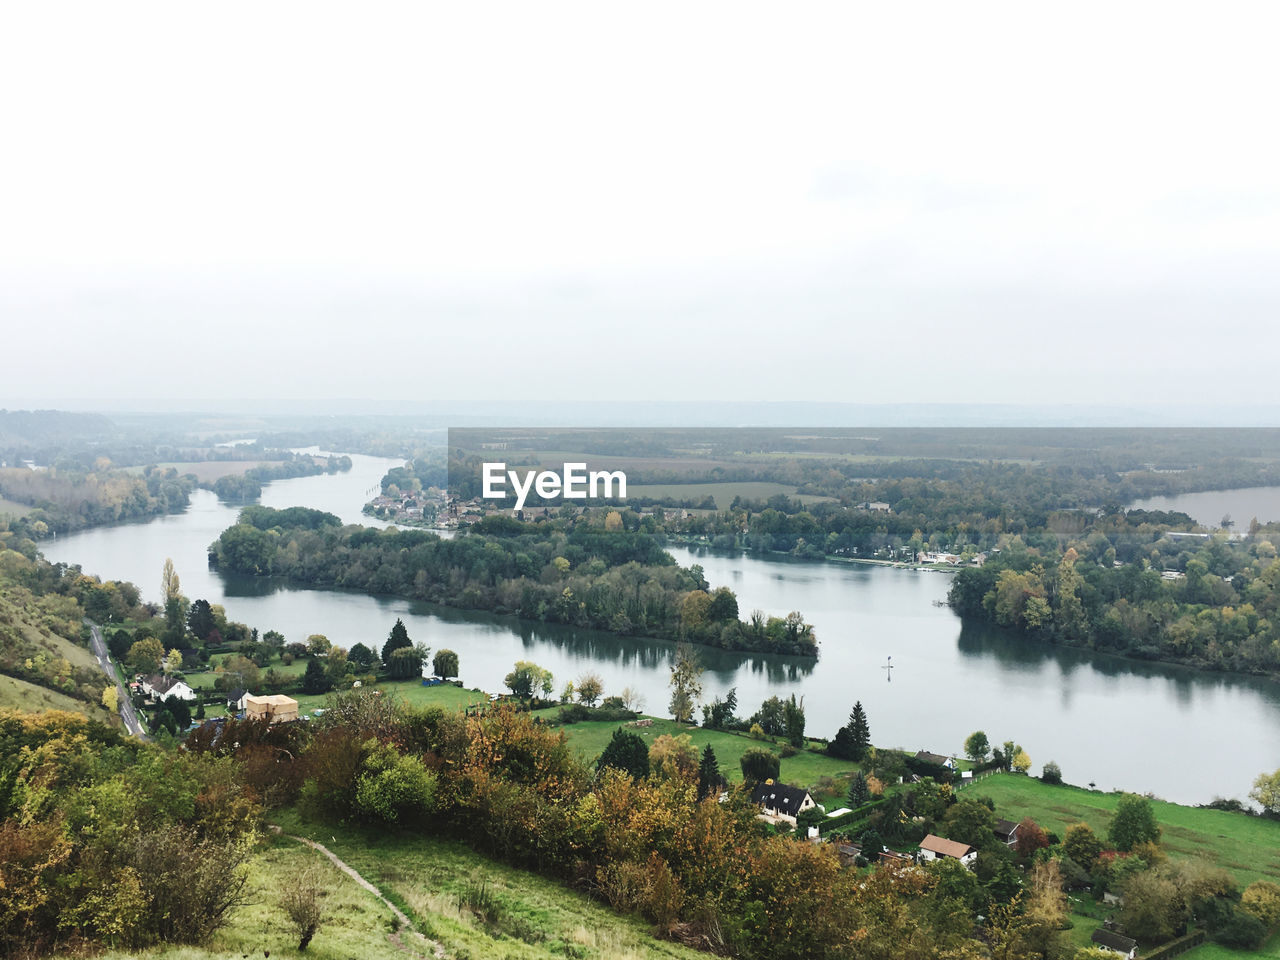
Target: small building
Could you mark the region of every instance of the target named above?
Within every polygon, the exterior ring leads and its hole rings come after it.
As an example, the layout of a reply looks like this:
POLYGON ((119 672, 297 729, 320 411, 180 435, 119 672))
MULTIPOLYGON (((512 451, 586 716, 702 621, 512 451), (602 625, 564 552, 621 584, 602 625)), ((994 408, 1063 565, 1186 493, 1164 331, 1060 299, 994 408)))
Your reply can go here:
POLYGON ((232 711, 239 712, 245 709, 245 699, 248 694, 247 690, 243 688, 238 688, 228 693, 226 699, 226 706, 228 711, 232 711))
POLYGON ((993 830, 996 838, 1009 847, 1015 846, 1017 839, 1017 835, 1019 824, 1008 820, 997 818, 993 830))
POLYGON ((915 759, 935 765, 944 767, 950 770, 955 770, 956 762, 954 758, 929 752, 924 750, 919 750, 915 756, 915 759))
POLYGON ((245 714, 247 719, 267 719, 273 723, 299 720, 298 702, 292 698, 282 695, 257 696, 247 695, 243 698, 245 714))
POLYGON ((1127 936, 1100 927, 1091 934, 1091 942, 1095 945, 1111 951, 1127 960, 1134 960, 1137 955, 1137 941, 1127 936))
POLYGON ((922 860, 929 862, 943 858, 951 858, 960 861, 964 866, 971 868, 977 857, 977 851, 971 846, 934 835, 929 833, 920 843, 920 856, 922 860))
POLYGON ((186 701, 196 700, 196 694, 184 681, 158 675, 154 675, 141 682, 141 687, 144 693, 158 701, 163 700, 171 696, 186 701))
POLYGON ((862 856, 862 849, 860 845, 856 844, 839 844, 837 847, 837 853, 840 864, 846 867, 856 865, 856 861, 862 856))
POLYGON ((761 815, 767 818, 783 820, 794 826, 799 813, 817 806, 807 790, 767 780, 757 785, 753 793, 753 801, 760 807, 761 815))

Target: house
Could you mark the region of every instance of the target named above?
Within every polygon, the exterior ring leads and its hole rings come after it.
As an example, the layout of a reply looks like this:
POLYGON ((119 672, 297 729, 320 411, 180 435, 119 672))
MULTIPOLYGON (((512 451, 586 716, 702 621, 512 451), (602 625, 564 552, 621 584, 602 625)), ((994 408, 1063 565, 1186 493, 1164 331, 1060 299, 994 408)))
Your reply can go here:
POLYGON ((779 819, 795 825, 797 816, 801 811, 813 808, 816 804, 807 790, 767 780, 757 785, 753 793, 753 800, 760 808, 762 816, 768 819, 779 819))
POLYGON ((1091 943, 1111 951, 1128 960, 1134 960, 1137 955, 1137 941, 1131 938, 1107 929, 1099 928, 1091 934, 1091 943))
POLYGON ((924 750, 919 750, 915 756, 915 759, 935 765, 944 767, 950 770, 954 770, 956 763, 955 759, 950 757, 929 752, 924 750))
POLYGON ((245 698, 249 692, 243 688, 237 688, 227 694, 226 701, 226 706, 229 711, 234 711, 238 712, 245 710, 245 698))
POLYGON ((281 695, 272 695, 259 697, 247 694, 243 699, 246 719, 268 719, 271 723, 299 720, 298 702, 292 698, 281 695))
POLYGON ((144 693, 158 701, 173 696, 185 701, 191 701, 196 699, 196 694, 184 681, 158 675, 154 675, 141 682, 141 687, 144 693))
POLYGON ((963 865, 971 869, 978 852, 971 846, 934 835, 929 833, 920 843, 920 856, 922 860, 930 862, 942 858, 951 858, 959 860, 963 865))
POLYGON ((993 830, 996 837, 1007 846, 1012 848, 1016 843, 1019 824, 1008 820, 997 818, 993 830))

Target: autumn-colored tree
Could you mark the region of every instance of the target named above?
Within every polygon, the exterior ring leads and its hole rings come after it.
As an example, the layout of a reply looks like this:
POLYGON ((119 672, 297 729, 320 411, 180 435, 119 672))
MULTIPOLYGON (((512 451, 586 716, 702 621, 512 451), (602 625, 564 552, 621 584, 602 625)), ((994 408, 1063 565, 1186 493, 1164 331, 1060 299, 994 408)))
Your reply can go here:
POLYGON ((1014 847, 1019 856, 1025 859, 1031 858, 1037 850, 1047 848, 1050 844, 1047 832, 1038 825, 1034 819, 1026 817, 1019 823, 1014 847))
POLYGON ((147 637, 132 644, 126 659, 131 669, 137 673, 144 674, 155 674, 159 669, 165 655, 165 651, 161 641, 153 637, 147 637))
POLYGON ((671 671, 670 684, 672 693, 669 708, 671 714, 678 723, 690 723, 702 691, 701 676, 704 669, 689 644, 682 643, 677 646, 671 671))
POLYGON ((1091 871, 1104 847, 1103 843, 1086 823, 1076 823, 1069 827, 1063 839, 1063 850, 1069 857, 1087 872, 1091 871))
POLYGON ((688 734, 673 735, 664 734, 657 737, 649 749, 650 770, 655 775, 664 779, 677 778, 688 781, 696 781, 698 770, 698 753, 692 742, 692 737, 688 734))
POLYGON ((594 706, 603 693, 603 681, 597 672, 589 671, 579 677, 575 684, 577 696, 580 702, 590 707, 594 706))

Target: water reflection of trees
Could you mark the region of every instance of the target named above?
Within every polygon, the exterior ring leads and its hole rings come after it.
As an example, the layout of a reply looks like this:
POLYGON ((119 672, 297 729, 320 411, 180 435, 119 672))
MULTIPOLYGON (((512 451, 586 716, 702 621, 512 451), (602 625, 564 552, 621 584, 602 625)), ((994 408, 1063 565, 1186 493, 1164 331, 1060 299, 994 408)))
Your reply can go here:
POLYGON ((966 657, 986 661, 995 672, 1031 673, 1040 671, 1048 664, 1054 664, 1065 678, 1083 670, 1105 678, 1134 678, 1166 682, 1180 702, 1189 703, 1197 690, 1204 691, 1210 688, 1226 688, 1256 692, 1274 700, 1280 693, 1280 684, 1268 679, 1244 675, 1208 672, 1183 665, 1140 661, 1096 651, 1067 647, 1029 639, 980 622, 964 620, 957 641, 958 651, 966 657))

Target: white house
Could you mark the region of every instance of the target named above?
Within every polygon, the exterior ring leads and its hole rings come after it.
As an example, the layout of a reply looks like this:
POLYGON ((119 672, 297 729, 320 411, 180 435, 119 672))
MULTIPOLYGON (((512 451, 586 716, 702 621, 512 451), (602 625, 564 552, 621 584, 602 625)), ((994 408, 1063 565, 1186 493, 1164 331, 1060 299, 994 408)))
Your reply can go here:
POLYGON ((965 867, 971 869, 977 857, 977 851, 971 846, 934 835, 929 833, 920 843, 920 859, 929 862, 943 858, 951 858, 959 860, 965 867))
POLYGON ((170 696, 186 701, 196 700, 196 694, 184 681, 158 675, 154 675, 142 681, 141 686, 144 693, 156 700, 163 700, 170 696))
POLYGON ((915 756, 915 759, 944 767, 950 770, 955 770, 956 762, 954 758, 929 752, 924 750, 919 750, 915 756))
POLYGON ((1107 929, 1099 928, 1092 933, 1091 938, 1092 943, 1113 952, 1119 957, 1123 957, 1127 960, 1134 960, 1137 955, 1137 941, 1131 938, 1107 929))
POLYGON ((785 820, 795 827, 797 815, 801 812, 815 807, 815 803, 807 790, 777 783, 770 779, 757 785, 753 793, 753 801, 760 806, 761 815, 767 818, 785 820))

